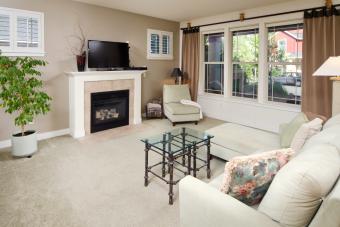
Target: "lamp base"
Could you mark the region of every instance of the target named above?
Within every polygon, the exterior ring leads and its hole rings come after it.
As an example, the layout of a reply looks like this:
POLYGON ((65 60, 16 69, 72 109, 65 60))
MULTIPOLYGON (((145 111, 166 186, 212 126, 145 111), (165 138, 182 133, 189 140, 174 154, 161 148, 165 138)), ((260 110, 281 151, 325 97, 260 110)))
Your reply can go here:
POLYGON ((176 77, 176 82, 175 80, 176 84, 181 85, 182 83, 182 77, 178 76, 180 77, 176 77))

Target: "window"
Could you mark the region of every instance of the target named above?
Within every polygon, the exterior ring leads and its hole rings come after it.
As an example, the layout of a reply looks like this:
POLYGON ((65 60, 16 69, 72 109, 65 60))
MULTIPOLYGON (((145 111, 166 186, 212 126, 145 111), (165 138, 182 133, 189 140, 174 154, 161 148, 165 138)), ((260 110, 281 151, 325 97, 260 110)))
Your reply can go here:
POLYGON ((147 34, 148 34, 147 57, 148 59, 171 60, 173 59, 172 46, 173 46, 172 41, 173 33, 164 31, 154 30, 148 29, 147 34))
POLYGON ((268 27, 268 69, 269 73, 268 78, 268 99, 269 101, 286 103, 299 105, 301 101, 301 79, 302 73, 301 69, 302 53, 303 31, 303 24, 292 24, 294 25, 276 26, 268 27))
POLYGON ((34 12, 14 9, 6 8, 0 8, 0 47, 2 54, 12 56, 40 56, 44 55, 44 47, 43 43, 44 39, 43 28, 43 14, 38 12, 34 12))
POLYGON ((254 29, 235 31, 232 32, 232 54, 233 76, 232 95, 235 96, 248 98, 257 99, 258 81, 258 63, 259 41, 259 29, 254 29))
POLYGON ((224 94, 224 33, 213 33, 209 34, 204 34, 204 60, 205 80, 204 91, 207 93, 224 94))

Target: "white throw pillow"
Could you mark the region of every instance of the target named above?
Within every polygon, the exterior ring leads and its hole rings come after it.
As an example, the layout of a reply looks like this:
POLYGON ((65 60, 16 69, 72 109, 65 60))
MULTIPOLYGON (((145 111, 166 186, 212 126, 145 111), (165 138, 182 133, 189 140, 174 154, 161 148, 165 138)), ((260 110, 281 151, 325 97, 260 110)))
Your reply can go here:
POLYGON ((323 120, 319 118, 315 118, 315 119, 309 122, 302 125, 298 130, 294 136, 290 147, 296 152, 300 151, 306 141, 314 135, 320 132, 322 128, 323 120))
POLYGON ((259 206, 258 210, 284 226, 296 227, 307 226, 316 212, 321 202, 323 197, 329 193, 337 179, 340 173, 340 156, 337 149, 333 146, 325 144, 320 144, 305 150, 289 162, 278 172, 259 206))

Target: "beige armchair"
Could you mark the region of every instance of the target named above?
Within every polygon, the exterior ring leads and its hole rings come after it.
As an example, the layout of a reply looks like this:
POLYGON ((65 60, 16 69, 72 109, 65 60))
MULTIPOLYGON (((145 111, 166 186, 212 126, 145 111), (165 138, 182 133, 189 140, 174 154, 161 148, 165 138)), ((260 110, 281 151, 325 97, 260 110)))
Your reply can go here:
POLYGON ((188 85, 164 85, 163 90, 163 99, 164 115, 173 123, 174 127, 176 123, 183 122, 195 122, 196 125, 200 119, 200 109, 197 107, 181 104, 180 101, 181 99, 191 100, 191 98, 188 85))

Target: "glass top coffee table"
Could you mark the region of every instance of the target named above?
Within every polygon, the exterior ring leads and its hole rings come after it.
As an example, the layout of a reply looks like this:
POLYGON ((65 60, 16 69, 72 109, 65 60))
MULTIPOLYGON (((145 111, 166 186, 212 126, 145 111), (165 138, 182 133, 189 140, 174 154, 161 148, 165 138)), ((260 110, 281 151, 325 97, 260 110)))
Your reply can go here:
POLYGON ((174 170, 181 171, 184 175, 183 177, 192 173, 195 178, 197 172, 202 168, 206 167, 207 177, 210 178, 210 148, 211 144, 210 141, 213 136, 201 131, 183 127, 148 138, 142 140, 145 144, 145 170, 144 183, 145 187, 148 186, 148 174, 150 173, 159 178, 168 184, 169 184, 169 204, 173 204, 173 186, 177 184, 181 179, 174 180, 174 170), (150 166, 148 156, 150 150, 158 154, 162 157, 161 161, 150 166), (206 159, 197 157, 197 150, 205 145, 206 149, 206 159), (152 170, 153 168, 160 165, 162 166, 162 171, 161 175, 152 170), (204 163, 197 167, 197 161, 204 163), (178 159, 182 159, 179 162, 178 159), (167 173, 169 176, 167 179, 167 173))

